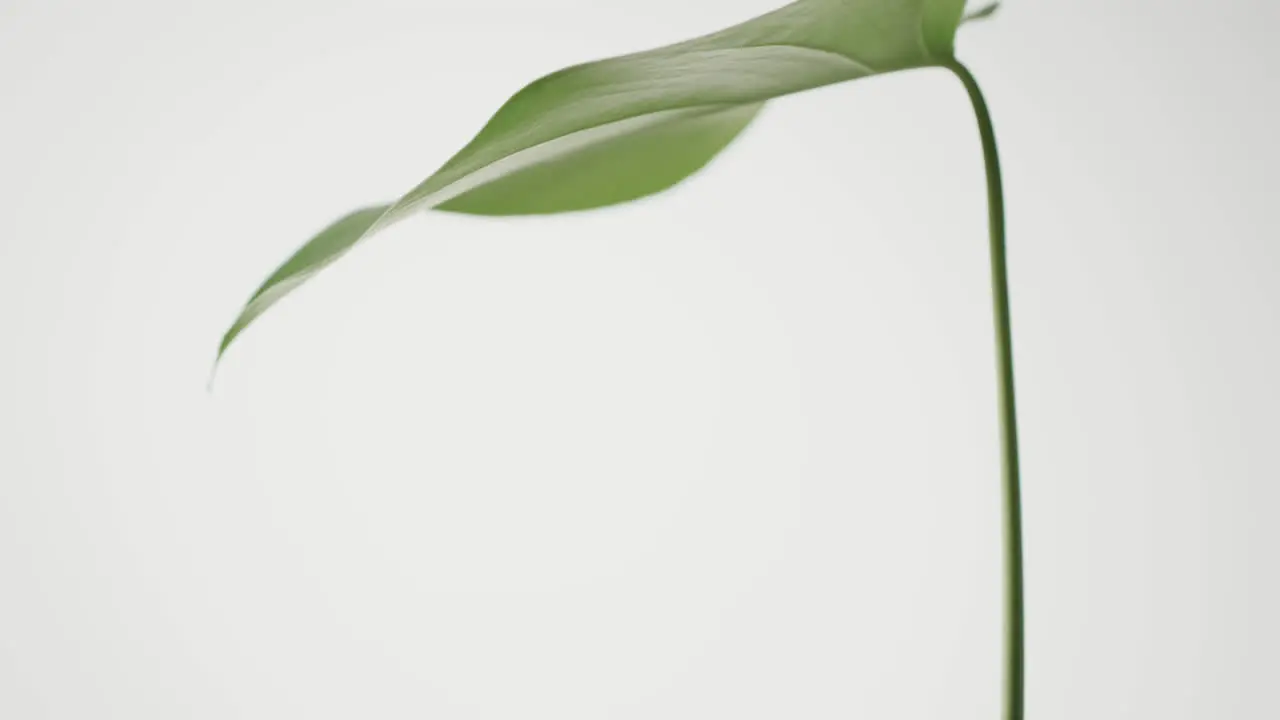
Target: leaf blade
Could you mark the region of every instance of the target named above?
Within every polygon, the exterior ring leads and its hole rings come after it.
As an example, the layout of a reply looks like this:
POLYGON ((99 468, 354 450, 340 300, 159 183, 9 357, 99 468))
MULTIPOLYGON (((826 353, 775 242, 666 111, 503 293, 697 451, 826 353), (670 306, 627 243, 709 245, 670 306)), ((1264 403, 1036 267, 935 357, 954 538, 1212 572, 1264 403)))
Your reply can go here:
POLYGON ((481 177, 482 183, 447 200, 428 203, 432 209, 476 215, 527 215, 579 211, 631 201, 669 189, 707 165, 752 122, 764 105, 760 104, 699 107, 664 114, 654 113, 581 132, 546 144, 509 158, 514 168, 494 167, 507 164, 501 160, 468 177, 473 178, 491 169, 493 177, 481 177), (619 164, 632 169, 626 175, 615 172, 619 164), (671 153, 673 145, 682 149, 671 153), (569 150, 562 144, 574 144, 569 150))
POLYGON ((705 166, 743 131, 768 99, 881 73, 939 64, 950 59, 955 30, 960 24, 965 0, 799 0, 777 10, 719 32, 657 49, 571 66, 533 81, 511 97, 470 142, 425 180, 392 204, 361 209, 341 218, 302 246, 257 290, 220 342, 218 361, 236 338, 271 306, 364 239, 413 212, 428 209, 483 215, 524 215, 585 210, 629 201, 669 189, 705 166))

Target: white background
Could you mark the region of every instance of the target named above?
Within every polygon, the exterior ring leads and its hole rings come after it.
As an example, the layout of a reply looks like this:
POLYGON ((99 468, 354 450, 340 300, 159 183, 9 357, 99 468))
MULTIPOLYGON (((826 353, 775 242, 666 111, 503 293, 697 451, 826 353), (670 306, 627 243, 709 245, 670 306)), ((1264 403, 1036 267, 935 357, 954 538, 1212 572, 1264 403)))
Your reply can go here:
MULTIPOLYGON (((0 718, 34 718, 991 718, 998 715, 1000 604, 998 465, 981 153, 962 86, 941 70, 874 78, 780 100, 710 169, 673 192, 620 210, 531 220, 424 215, 364 246, 270 313, 233 348, 211 394, 205 387, 217 341, 255 285, 306 237, 351 207, 392 198, 444 162, 523 83, 564 65, 679 40, 771 10, 777 0, 120 2, 0 1, 0 658, 0 718)), ((1277 10, 1274 2, 1014 2, 993 21, 963 28, 958 47, 988 91, 1005 160, 1027 521, 1030 716, 1036 718, 1278 718, 1277 544, 1280 264, 1277 10)))

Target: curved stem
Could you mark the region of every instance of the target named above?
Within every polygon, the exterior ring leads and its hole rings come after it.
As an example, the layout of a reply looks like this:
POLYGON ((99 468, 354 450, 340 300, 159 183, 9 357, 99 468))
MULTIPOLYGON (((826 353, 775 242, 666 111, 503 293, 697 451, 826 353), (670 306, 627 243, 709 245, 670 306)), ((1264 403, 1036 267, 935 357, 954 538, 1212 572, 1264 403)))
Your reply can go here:
POLYGON ((1024 720, 1025 635, 1024 624, 1024 588, 1020 478, 1013 363, 1011 320, 1005 240, 1004 207, 1000 166, 992 122, 984 97, 976 80, 965 66, 955 62, 947 65, 964 84, 973 105, 981 136, 987 181, 992 279, 999 393, 999 414, 1002 452, 1003 482, 1005 586, 1005 678, 1003 716, 1006 720, 1024 720))

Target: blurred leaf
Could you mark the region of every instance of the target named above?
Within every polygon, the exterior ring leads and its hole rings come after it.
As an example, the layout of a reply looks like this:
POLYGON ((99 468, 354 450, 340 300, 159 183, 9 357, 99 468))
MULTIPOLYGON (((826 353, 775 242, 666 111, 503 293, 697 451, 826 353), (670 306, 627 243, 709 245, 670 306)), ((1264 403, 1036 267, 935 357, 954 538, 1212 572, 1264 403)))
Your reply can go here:
POLYGON ((800 0, 764 16, 703 37, 654 50, 573 66, 536 80, 510 98, 471 142, 436 172, 393 204, 359 210, 337 221, 307 243, 259 288, 220 343, 219 359, 236 337, 269 307, 363 239, 415 211, 430 209, 482 215, 538 214, 590 209, 629 201, 668 189, 707 164, 749 124, 767 99, 875 74, 942 64, 952 59, 954 34, 960 22, 965 0, 800 0))
POLYGON ((1000 2, 992 2, 976 10, 967 12, 962 16, 962 23, 987 19, 995 15, 1000 7, 1000 2))

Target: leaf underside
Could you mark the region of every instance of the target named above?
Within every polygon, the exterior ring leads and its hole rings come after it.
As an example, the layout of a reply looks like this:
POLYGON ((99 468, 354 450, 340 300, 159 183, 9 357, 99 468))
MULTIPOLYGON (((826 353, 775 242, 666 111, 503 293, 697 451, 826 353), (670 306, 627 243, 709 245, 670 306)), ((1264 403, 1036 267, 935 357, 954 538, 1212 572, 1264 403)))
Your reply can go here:
POLYGON ((799 0, 775 11, 716 33, 653 50, 569 67, 536 80, 511 97, 472 140, 436 172, 393 203, 360 209, 341 218, 307 242, 260 286, 220 342, 219 360, 239 334, 275 303, 367 237, 414 212, 429 209, 479 215, 525 215, 577 211, 623 203, 668 189, 699 170, 736 138, 771 98, 872 75, 941 64, 952 59, 953 39, 963 11, 964 0, 799 0))

